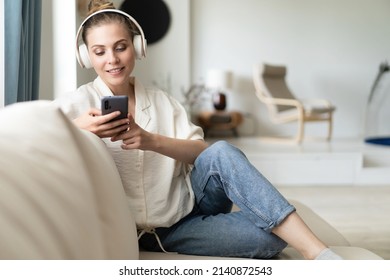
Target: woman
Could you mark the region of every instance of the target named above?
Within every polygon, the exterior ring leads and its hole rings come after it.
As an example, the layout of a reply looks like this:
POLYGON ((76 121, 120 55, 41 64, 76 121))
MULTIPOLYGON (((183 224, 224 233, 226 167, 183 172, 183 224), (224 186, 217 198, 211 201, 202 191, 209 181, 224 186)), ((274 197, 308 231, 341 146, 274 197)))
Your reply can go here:
POLYGON ((99 76, 94 81, 82 86, 78 90, 55 101, 79 128, 91 131, 103 139, 117 164, 127 196, 137 224, 141 246, 148 250, 177 252, 187 254, 258 258, 273 258, 289 244, 295 248, 307 259, 341 259, 312 233, 285 198, 252 166, 242 152, 224 141, 208 146, 204 140, 202 130, 190 122, 183 107, 175 100, 163 92, 155 89, 145 89, 132 75, 136 57, 144 55, 143 34, 137 23, 129 16, 115 9, 111 2, 103 1, 91 1, 89 5, 90 16, 84 21, 79 30, 85 44, 86 57, 78 60, 82 66, 86 58, 99 76), (100 98, 113 95, 128 95, 129 118, 110 122, 119 112, 103 115, 100 109, 100 98), (231 212, 233 202, 241 209, 237 212, 231 212))

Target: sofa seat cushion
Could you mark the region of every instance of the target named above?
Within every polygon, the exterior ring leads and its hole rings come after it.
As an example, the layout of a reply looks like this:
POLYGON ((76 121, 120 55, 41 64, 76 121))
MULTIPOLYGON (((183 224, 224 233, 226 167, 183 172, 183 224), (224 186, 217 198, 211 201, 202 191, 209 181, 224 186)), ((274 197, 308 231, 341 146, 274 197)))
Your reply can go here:
POLYGON ((0 259, 138 259, 138 246, 135 225, 128 208, 120 178, 113 161, 101 140, 94 135, 76 128, 58 108, 54 107, 50 101, 33 101, 10 105, 0 110, 0 259))
MULTIPOLYGON (((383 258, 368 250, 363 248, 350 246, 329 246, 334 252, 340 256, 345 260, 383 260, 383 258)), ((303 260, 302 255, 292 247, 288 247, 276 258, 282 260, 303 260)))
MULTIPOLYGON (((297 212, 316 235, 338 254, 347 260, 378 260, 382 259, 381 257, 368 250, 357 247, 351 247, 348 241, 333 227, 311 209, 301 202, 294 200, 290 200, 290 203, 296 207, 297 212)), ((220 257, 200 256, 169 253, 141 251, 139 258, 143 260, 160 260, 164 259, 169 260, 219 260, 224 258, 220 257)), ((288 245, 276 259, 277 260, 303 260, 303 256, 296 250, 288 245)), ((235 205, 232 211, 238 211, 239 209, 235 205)), ((231 260, 235 258, 227 258, 231 260)))
POLYGON ((290 203, 295 206, 297 212, 308 226, 316 235, 322 241, 329 246, 350 246, 350 244, 344 236, 331 225, 306 205, 298 201, 294 200, 289 200, 290 203))
MULTIPOLYGON (((382 260, 384 259, 369 250, 362 248, 358 247, 346 246, 330 246, 330 248, 344 259, 347 260, 382 260)), ((202 256, 166 253, 160 252, 153 252, 141 251, 139 258, 142 260, 210 260, 233 259, 241 259, 239 258, 226 258, 220 257, 202 256)), ((293 247, 288 247, 283 250, 281 254, 273 260, 304 260, 303 256, 297 251, 293 247)))

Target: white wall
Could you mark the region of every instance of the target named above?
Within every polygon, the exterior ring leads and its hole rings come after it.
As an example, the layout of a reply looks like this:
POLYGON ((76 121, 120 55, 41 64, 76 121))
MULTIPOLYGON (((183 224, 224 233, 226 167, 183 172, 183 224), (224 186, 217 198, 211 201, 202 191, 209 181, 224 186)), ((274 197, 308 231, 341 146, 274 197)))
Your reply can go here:
POLYGON ((54 60, 53 58, 54 67, 54 98, 65 92, 76 90, 77 84, 77 79, 75 51, 76 13, 76 5, 74 1, 69 1, 55 0, 53 3, 53 18, 55 19, 53 22, 53 52, 54 60))
POLYGON ((171 25, 166 35, 159 41, 148 47, 147 56, 145 60, 138 63, 136 67, 135 74, 146 84, 157 84, 168 91, 179 100, 182 98, 181 89, 189 87, 190 81, 190 53, 191 49, 190 42, 190 17, 189 0, 164 0, 171 12, 171 25))
POLYGON ((288 83, 298 97, 324 97, 332 101, 337 107, 334 131, 335 137, 359 137, 362 131, 365 103, 381 62, 388 59, 390 55, 390 1, 386 0, 315 0, 297 0, 293 1, 279 0, 192 0, 191 4, 192 18, 192 79, 195 81, 205 76, 209 68, 231 69, 235 75, 235 85, 230 97, 230 107, 251 113, 256 119, 258 135, 271 130, 273 126, 268 121, 264 106, 259 103, 254 96, 254 88, 252 84, 252 65, 259 62, 282 63, 288 66, 288 83))
POLYGON ((42 0, 42 13, 41 54, 40 77, 40 99, 44 99, 51 100, 60 95, 66 92, 77 89, 77 80, 76 63, 74 42, 76 29, 76 6, 75 1, 49 0, 42 0))

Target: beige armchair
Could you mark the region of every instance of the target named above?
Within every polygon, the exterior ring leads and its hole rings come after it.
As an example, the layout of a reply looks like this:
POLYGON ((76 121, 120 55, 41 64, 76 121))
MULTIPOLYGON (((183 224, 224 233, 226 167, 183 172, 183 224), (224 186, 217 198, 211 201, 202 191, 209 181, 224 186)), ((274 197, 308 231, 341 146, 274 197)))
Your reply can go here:
POLYGON ((322 99, 299 100, 293 95, 288 86, 285 79, 287 70, 285 66, 281 65, 257 64, 253 70, 253 79, 256 95, 267 107, 271 121, 278 124, 293 122, 297 122, 298 126, 298 130, 295 136, 287 138, 276 138, 301 143, 304 138, 304 127, 306 122, 328 122, 328 129, 326 139, 329 141, 332 135, 332 117, 335 107, 329 101, 322 99))

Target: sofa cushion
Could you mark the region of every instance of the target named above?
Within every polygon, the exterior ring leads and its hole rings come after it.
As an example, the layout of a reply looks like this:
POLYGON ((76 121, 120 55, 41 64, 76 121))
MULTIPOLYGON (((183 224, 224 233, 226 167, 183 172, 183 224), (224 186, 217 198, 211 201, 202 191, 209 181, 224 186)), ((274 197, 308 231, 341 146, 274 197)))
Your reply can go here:
MULTIPOLYGON (((333 227, 312 210, 304 204, 295 200, 290 200, 290 203, 295 206, 298 213, 309 227, 317 236, 334 250, 334 251, 345 259, 352 260, 378 260, 383 258, 365 249, 356 247, 350 247, 348 241, 333 227)), ((224 259, 219 257, 200 256, 177 254, 168 254, 160 252, 155 252, 141 251, 139 257, 143 260, 158 260, 162 259, 177 260, 213 260, 224 259)), ((303 260, 303 256, 296 250, 288 245, 276 259, 281 260, 303 260)), ((232 211, 238 211, 239 209, 235 204, 232 211)))
MULTIPOLYGON (((363 248, 350 246, 329 246, 334 252, 340 256, 345 260, 383 260, 383 258, 368 250, 363 248)), ((303 257, 298 251, 291 247, 287 247, 276 259, 285 260, 303 260, 303 257)))
POLYGON ((73 125, 58 108, 54 107, 50 101, 34 101, 10 105, 0 110, 0 259, 138 259, 138 246, 135 225, 128 207, 120 178, 113 161, 101 140, 93 134, 80 130, 73 125))
POLYGON ((297 212, 303 220, 308 226, 316 235, 319 239, 329 246, 350 246, 350 244, 343 235, 306 205, 298 201, 294 200, 289 200, 290 203, 295 206, 297 212))
MULTIPOLYGON (((346 260, 383 260, 383 258, 368 250, 363 248, 347 246, 329 246, 332 250, 346 260)), ((233 259, 241 259, 239 258, 228 258, 205 256, 186 255, 180 254, 169 254, 161 252, 154 252, 140 251, 140 259, 143 260, 210 260, 233 259)), ((295 249, 291 247, 288 247, 282 251, 283 252, 274 259, 278 260, 304 260, 303 256, 295 249)))

